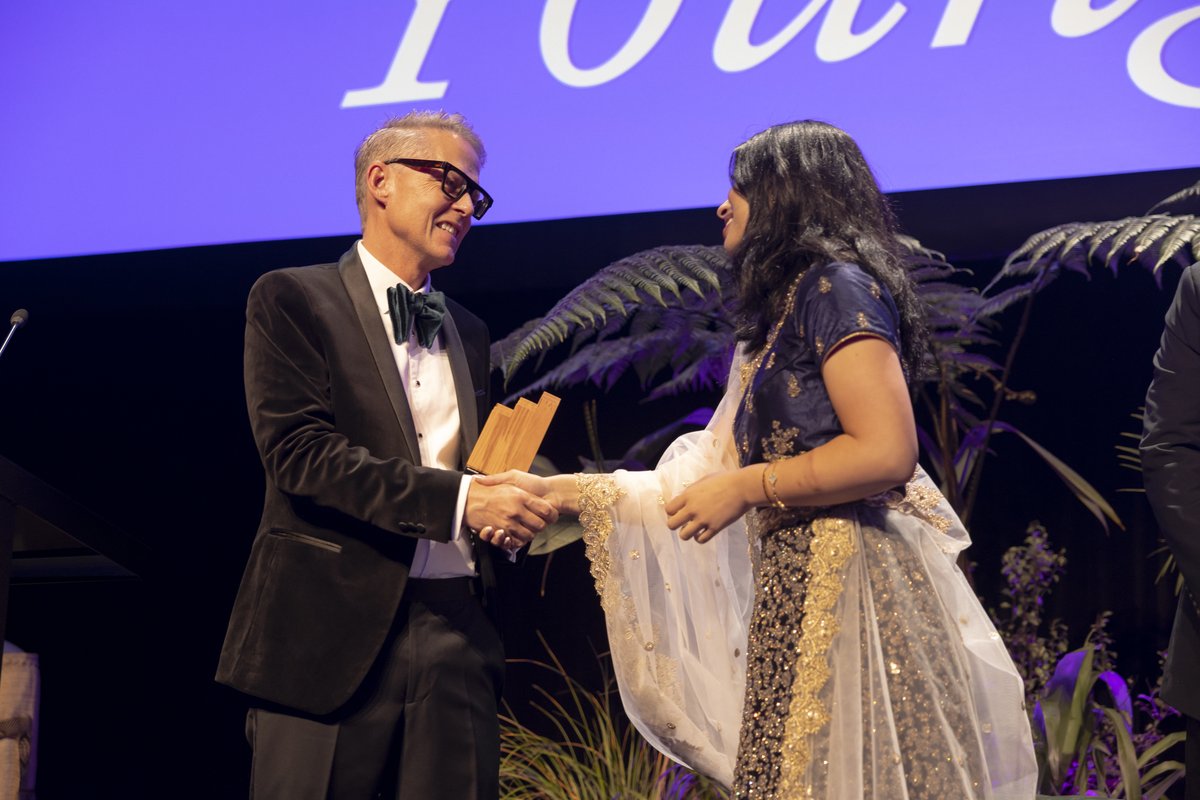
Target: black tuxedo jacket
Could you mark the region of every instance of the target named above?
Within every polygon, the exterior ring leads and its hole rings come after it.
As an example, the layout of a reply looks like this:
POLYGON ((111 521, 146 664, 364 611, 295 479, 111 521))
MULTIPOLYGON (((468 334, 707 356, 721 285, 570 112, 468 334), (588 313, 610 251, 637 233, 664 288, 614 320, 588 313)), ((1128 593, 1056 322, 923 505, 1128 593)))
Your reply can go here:
POLYGON ((1200 263, 1184 271, 1167 317, 1160 348, 1154 359, 1154 378, 1147 394, 1144 429, 1141 450, 1146 491, 1162 532, 1184 578, 1185 587, 1180 597, 1165 667, 1162 698, 1192 718, 1200 718, 1200 534, 1200 263))
MULTIPOLYGON (((274 271, 259 278, 248 298, 245 349, 245 388, 252 429, 266 474, 264 510, 229 623, 216 680, 263 700, 313 714, 328 714, 344 704, 363 680, 393 624, 418 539, 448 542, 462 473, 420 466, 417 436, 386 331, 355 247, 339 263, 274 271)), ((440 341, 449 353, 461 419, 463 460, 474 445, 487 404, 489 338, 483 322, 449 299, 440 341)))

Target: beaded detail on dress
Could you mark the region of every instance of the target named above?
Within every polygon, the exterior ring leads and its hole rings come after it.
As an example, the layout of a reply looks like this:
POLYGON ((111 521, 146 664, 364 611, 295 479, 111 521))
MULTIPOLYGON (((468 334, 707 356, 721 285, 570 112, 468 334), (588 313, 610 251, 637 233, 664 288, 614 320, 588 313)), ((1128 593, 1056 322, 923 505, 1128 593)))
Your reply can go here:
POLYGON ((778 529, 763 537, 756 586, 755 608, 750 627, 747 651, 747 685, 735 772, 734 797, 740 800, 764 800, 775 797, 783 766, 779 757, 783 750, 790 705, 787 701, 792 689, 794 660, 799 642, 806 588, 809 577, 811 526, 778 529))

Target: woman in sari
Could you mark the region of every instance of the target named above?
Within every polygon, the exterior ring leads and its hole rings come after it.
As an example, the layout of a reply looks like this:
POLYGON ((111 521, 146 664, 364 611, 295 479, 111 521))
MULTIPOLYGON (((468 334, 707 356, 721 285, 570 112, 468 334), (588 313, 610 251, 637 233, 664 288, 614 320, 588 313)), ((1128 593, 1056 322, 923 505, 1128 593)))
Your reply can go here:
POLYGON ((677 439, 654 471, 536 478, 511 473, 486 480, 516 480, 579 517, 607 623, 613 661, 625 709, 643 735, 665 754, 728 785, 736 798, 819 798, 826 800, 1033 798, 1036 770, 1021 680, 989 619, 955 563, 970 539, 953 511, 919 466, 909 384, 929 366, 923 311, 897 249, 895 219, 857 145, 843 130, 807 120, 773 127, 740 144, 731 157, 731 191, 717 212, 738 283, 738 345, 724 398, 706 430, 677 439))

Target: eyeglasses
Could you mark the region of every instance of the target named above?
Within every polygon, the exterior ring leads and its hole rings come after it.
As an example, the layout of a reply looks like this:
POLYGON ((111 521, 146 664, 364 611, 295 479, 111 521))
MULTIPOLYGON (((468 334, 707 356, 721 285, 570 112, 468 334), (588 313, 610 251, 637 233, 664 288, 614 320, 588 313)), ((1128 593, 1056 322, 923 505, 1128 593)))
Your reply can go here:
POLYGON ((461 170, 449 162, 411 158, 396 158, 383 162, 387 164, 401 164, 419 170, 442 170, 441 189, 447 198, 456 201, 468 193, 473 205, 472 215, 476 220, 481 219, 493 203, 493 198, 473 180, 461 170))

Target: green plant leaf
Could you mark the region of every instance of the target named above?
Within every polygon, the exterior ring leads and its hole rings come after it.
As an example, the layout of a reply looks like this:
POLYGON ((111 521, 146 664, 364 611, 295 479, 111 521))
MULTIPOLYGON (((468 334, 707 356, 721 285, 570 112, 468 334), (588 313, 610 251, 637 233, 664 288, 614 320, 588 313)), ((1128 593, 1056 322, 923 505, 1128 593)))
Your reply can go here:
POLYGON ((1106 518, 1123 530, 1125 526, 1115 511, 1095 488, 1071 468, 1045 448, 1030 437, 1009 424, 997 422, 997 429, 1014 433, 1033 449, 1054 471, 1066 484, 1079 501, 1091 512, 1107 531, 1106 518))
POLYGON ((1104 707, 1100 710, 1108 718, 1115 733, 1117 745, 1117 757, 1121 778, 1116 793, 1123 794, 1129 800, 1141 800, 1142 790, 1139 774, 1136 749, 1129 732, 1126 727, 1129 722, 1119 710, 1109 707, 1104 707))
POLYGON ((1089 700, 1093 682, 1093 673, 1092 666, 1095 653, 1094 649, 1089 646, 1083 649, 1083 657, 1075 681, 1071 701, 1062 736, 1059 741, 1062 750, 1081 757, 1084 751, 1080 742, 1081 736, 1085 731, 1084 725, 1086 710, 1089 700))
MULTIPOLYGON (((1172 747, 1186 741, 1186 732, 1178 731, 1167 735, 1143 751, 1139 757, 1138 762, 1139 768, 1144 768, 1172 747)), ((1146 778, 1154 777, 1148 773, 1146 778)), ((1177 762, 1164 762, 1168 763, 1179 763, 1177 762)))
POLYGON ((528 550, 528 556, 538 556, 547 555, 582 538, 584 531, 578 520, 572 517, 562 517, 548 525, 536 535, 528 550))
POLYGON ((1147 773, 1142 779, 1144 788, 1143 800, 1160 800, 1174 784, 1186 776, 1186 768, 1183 763, 1176 761, 1162 762, 1147 773), (1152 779, 1158 777, 1159 773, 1167 776, 1152 786, 1146 786, 1152 779))

